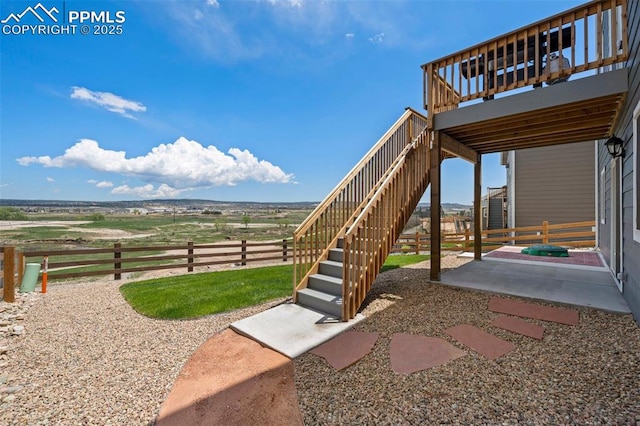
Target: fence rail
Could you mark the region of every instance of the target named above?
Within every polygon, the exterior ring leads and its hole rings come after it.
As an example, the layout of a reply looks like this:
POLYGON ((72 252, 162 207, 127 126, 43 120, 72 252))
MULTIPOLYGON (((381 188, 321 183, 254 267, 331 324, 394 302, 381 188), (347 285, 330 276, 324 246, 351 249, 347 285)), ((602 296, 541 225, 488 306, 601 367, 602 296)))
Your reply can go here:
MULTIPOLYGON (((595 233, 595 221, 586 221, 551 225, 545 220, 541 225, 525 227, 485 230, 481 231, 482 239, 482 250, 487 251, 495 249, 505 245, 526 246, 534 244, 551 244, 574 248, 596 246, 595 233)), ((419 253, 430 250, 430 235, 422 233, 400 235, 392 249, 392 253, 419 253)), ((464 233, 442 233, 442 245, 445 250, 449 248, 455 250, 472 251, 474 246, 473 231, 467 229, 464 233)))

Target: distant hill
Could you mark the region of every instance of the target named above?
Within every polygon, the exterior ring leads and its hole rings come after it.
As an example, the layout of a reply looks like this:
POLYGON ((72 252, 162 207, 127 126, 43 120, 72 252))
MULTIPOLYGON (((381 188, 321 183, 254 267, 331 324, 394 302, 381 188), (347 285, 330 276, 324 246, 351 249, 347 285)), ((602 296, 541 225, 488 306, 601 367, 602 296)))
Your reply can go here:
POLYGON ((198 199, 163 199, 141 200, 113 201, 79 201, 57 200, 32 200, 10 199, 0 199, 0 206, 15 207, 35 207, 78 208, 129 208, 169 206, 183 207, 187 208, 192 207, 227 207, 231 206, 248 207, 267 207, 308 208, 314 207, 319 202, 241 202, 221 201, 198 199))

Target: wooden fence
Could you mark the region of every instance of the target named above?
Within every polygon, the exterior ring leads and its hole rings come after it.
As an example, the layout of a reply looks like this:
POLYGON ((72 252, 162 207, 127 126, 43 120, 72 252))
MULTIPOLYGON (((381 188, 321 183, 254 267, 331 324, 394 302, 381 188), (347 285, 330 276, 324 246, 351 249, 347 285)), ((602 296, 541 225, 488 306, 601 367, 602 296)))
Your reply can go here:
MULTIPOLYGON (((585 247, 595 247, 595 221, 589 221, 550 225, 546 220, 541 225, 525 227, 488 230, 481 231, 483 251, 493 250, 504 245, 526 246, 534 244, 552 244, 570 248, 585 247)), ((418 253, 430 250, 430 235, 422 233, 414 234, 401 234, 391 252, 398 253, 418 253)), ((442 249, 473 251, 474 242, 472 230, 459 233, 442 233, 442 249)))
POLYGON ((110 248, 96 248, 68 250, 19 251, 11 246, 2 246, 0 254, 3 260, 2 272, 4 291, 4 301, 13 302, 16 284, 21 281, 26 263, 42 263, 46 255, 48 259, 48 280, 111 275, 117 280, 123 278, 121 274, 170 269, 186 269, 189 273, 196 267, 216 265, 246 265, 251 262, 276 261, 288 262, 292 259, 292 241, 287 239, 276 242, 249 242, 245 240, 218 244, 195 244, 191 242, 181 245, 176 245, 141 247, 123 247, 119 242, 110 248))

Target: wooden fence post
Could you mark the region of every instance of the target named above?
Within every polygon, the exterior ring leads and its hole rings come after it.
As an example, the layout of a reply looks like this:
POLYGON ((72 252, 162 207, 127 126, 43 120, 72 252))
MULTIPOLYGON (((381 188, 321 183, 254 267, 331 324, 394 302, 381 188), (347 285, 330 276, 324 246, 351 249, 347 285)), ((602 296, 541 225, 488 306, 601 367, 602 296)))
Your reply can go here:
POLYGON ((3 297, 5 302, 11 303, 15 303, 15 277, 14 273, 15 267, 15 248, 11 246, 4 246, 4 264, 3 268, 4 274, 4 289, 3 287, 4 296, 3 297))
POLYGON ((420 233, 418 232, 416 232, 415 239, 415 254, 418 255, 420 254, 420 233))
POLYGON ((194 263, 194 255, 193 257, 194 251, 194 247, 193 249, 194 244, 191 240, 188 243, 188 258, 187 262, 188 268, 188 272, 192 272, 194 269, 193 265, 194 263))
POLYGON ((465 228, 465 234, 464 247, 463 251, 466 252, 468 249, 470 245, 470 230, 465 228))
POLYGON ((114 243, 114 270, 115 268, 114 279, 116 280, 120 280, 121 278, 121 271, 120 273, 121 265, 121 261, 120 263, 121 255, 121 243, 114 243))
POLYGON ((549 225, 548 221, 543 221, 542 226, 542 243, 544 244, 548 244, 549 240, 549 231, 548 227, 549 225))
POLYGON ((288 259, 287 244, 287 240, 285 239, 282 240, 283 244, 283 252, 282 250, 283 256, 283 262, 286 262, 288 259))
POLYGON ((244 266, 246 265, 246 253, 247 251, 246 240, 242 240, 241 251, 241 261, 242 259, 241 265, 244 266))

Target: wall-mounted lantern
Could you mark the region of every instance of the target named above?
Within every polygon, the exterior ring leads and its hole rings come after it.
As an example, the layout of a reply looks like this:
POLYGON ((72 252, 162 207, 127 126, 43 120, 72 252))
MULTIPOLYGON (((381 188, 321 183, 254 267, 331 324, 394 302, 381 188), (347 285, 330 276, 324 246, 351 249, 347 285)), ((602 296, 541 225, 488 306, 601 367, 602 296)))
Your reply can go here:
POLYGON ((620 157, 625 155, 624 144, 623 140, 614 135, 608 139, 605 143, 607 149, 609 154, 614 158, 620 157))

